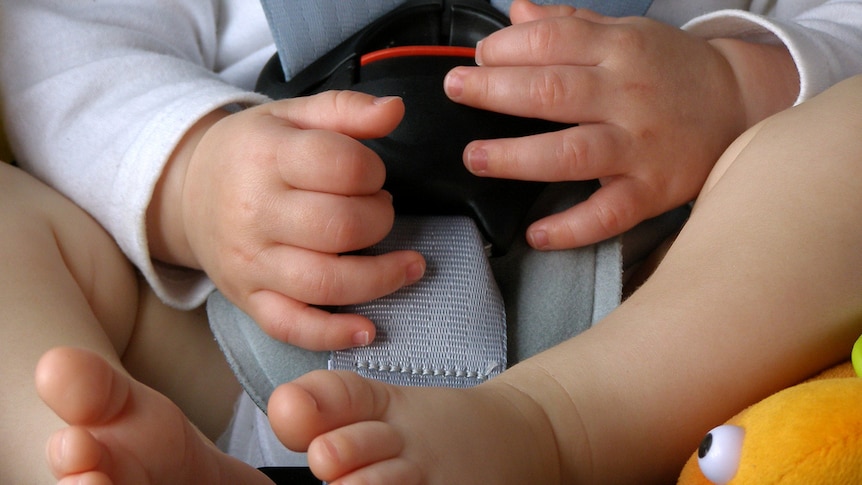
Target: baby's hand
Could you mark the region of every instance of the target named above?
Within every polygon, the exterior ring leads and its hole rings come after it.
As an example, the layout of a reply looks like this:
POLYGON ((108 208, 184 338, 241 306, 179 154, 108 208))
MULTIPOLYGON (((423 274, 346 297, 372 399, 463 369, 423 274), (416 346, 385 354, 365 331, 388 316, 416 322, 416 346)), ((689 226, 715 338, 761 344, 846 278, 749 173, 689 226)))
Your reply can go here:
POLYGON ((377 99, 355 92, 328 92, 316 96, 274 102, 224 117, 205 132, 190 158, 182 194, 182 215, 189 247, 199 266, 209 275, 224 295, 256 320, 267 333, 276 338, 311 350, 329 350, 368 344, 374 336, 374 326, 368 319, 356 315, 332 314, 316 306, 352 304, 380 297, 419 279, 424 271, 423 256, 410 250, 371 257, 344 254, 373 245, 390 231, 394 216, 390 195, 381 189, 386 175, 382 160, 353 138, 381 137, 393 129, 403 116, 403 103, 397 98, 377 99))
POLYGON ((562 249, 590 244, 621 233, 648 218, 688 202, 696 196, 716 160, 736 136, 743 132, 749 122, 739 83, 728 60, 710 43, 676 28, 645 18, 613 18, 567 7, 539 7, 523 0, 514 2, 511 13, 514 25, 487 37, 477 48, 478 67, 455 68, 447 77, 444 87, 452 100, 500 112, 579 124, 558 132, 517 139, 476 141, 467 146, 464 153, 465 164, 472 173, 482 176, 549 181, 598 179, 602 186, 588 201, 534 223, 526 233, 531 246, 542 249, 562 249))

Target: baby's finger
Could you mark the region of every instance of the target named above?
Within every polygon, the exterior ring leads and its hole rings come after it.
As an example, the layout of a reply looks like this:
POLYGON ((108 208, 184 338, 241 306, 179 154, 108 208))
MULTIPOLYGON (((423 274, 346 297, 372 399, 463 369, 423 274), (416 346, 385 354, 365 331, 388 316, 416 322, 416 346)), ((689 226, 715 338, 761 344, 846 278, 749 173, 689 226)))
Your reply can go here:
POLYGON ((500 66, 534 66, 564 64, 583 66, 598 66, 610 54, 615 43, 611 35, 613 31, 610 26, 574 16, 549 18, 538 21, 517 24, 490 34, 477 45, 476 62, 483 67, 500 66))
MULTIPOLYGON (((368 344, 375 337, 373 323, 365 317, 348 314, 333 314, 310 305, 341 305, 368 301, 392 292, 421 278, 425 268, 424 258, 412 251, 400 251, 373 257, 322 255, 307 252, 298 259, 294 256, 289 259, 303 263, 287 267, 278 285, 252 292, 241 306, 271 337, 311 350, 333 350, 368 344)), ((281 247, 288 253, 294 248, 281 247)))
POLYGON ((562 212, 544 218, 532 224, 527 231, 527 238, 530 245, 537 249, 550 250, 576 248, 599 242, 621 234, 641 222, 661 212, 656 210, 653 203, 647 195, 648 191, 636 179, 625 177, 618 177, 609 182, 593 194, 589 199, 562 212))
POLYGON ((589 180, 628 172, 629 157, 626 150, 628 138, 623 130, 613 125, 592 124, 574 127, 554 132, 519 138, 474 141, 467 145, 464 152, 465 166, 475 175, 486 177, 555 182, 589 180))
POLYGON ((593 10, 562 5, 538 5, 529 0, 514 0, 510 8, 510 16, 513 24, 528 22, 547 18, 571 16, 576 17, 598 23, 615 23, 618 17, 611 17, 603 15, 593 10))
POLYGON ((425 269, 425 261, 420 253, 413 251, 396 251, 375 256, 327 254, 286 245, 274 245, 264 249, 254 262, 254 285, 258 288, 269 289, 306 303, 325 306, 354 304, 369 301, 388 294, 421 278, 425 269))
POLYGON ((614 81, 607 70, 587 67, 552 65, 537 67, 456 67, 448 73, 444 80, 444 91, 451 100, 469 106, 519 116, 537 118, 566 123, 581 123, 606 121, 611 115, 611 108, 615 107, 614 81))
POLYGON ((539 20, 545 18, 565 16, 571 15, 575 12, 575 8, 567 5, 539 5, 535 4, 529 0, 514 0, 511 5, 509 13, 512 23, 515 24, 539 20))
POLYGON ((309 350, 316 351, 336 350, 367 345, 375 338, 375 327, 371 321, 362 316, 350 314, 334 314, 272 291, 261 290, 250 294, 244 309, 258 324, 263 331, 275 339, 309 350))
POLYGON ((316 95, 276 101, 258 107, 296 126, 305 129, 322 129, 340 132, 359 139, 382 137, 389 133, 398 125, 404 114, 404 106, 402 100, 396 97, 379 98, 367 94, 351 91, 327 91, 316 95))
POLYGON ((281 178, 292 187, 312 191, 346 195, 370 195, 379 191, 385 180, 385 165, 374 152, 357 141, 343 134, 331 131, 314 129, 306 130, 287 127, 280 127, 272 130, 271 136, 278 137, 277 165, 281 178), (285 130, 290 130, 290 137, 285 136, 285 130))
POLYGON ((593 10, 584 8, 576 8, 571 14, 571 16, 595 23, 612 24, 620 23, 620 19, 626 17, 615 17, 603 15, 593 10))
POLYGON ((391 230, 394 219, 394 211, 390 194, 382 191, 370 196, 345 196, 298 190, 291 190, 280 193, 273 210, 269 211, 261 222, 260 227, 267 239, 286 245, 295 246, 324 253, 345 253, 368 247, 382 240, 391 230))

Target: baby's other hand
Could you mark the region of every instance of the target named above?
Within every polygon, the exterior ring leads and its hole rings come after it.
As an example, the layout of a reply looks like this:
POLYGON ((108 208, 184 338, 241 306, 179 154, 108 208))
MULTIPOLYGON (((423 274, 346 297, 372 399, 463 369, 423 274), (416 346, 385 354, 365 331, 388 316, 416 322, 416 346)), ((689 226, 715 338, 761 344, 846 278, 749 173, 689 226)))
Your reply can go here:
POLYGON ((586 201, 567 210, 535 222, 526 233, 531 246, 541 249, 562 249, 590 244, 622 233, 642 221, 690 201, 697 195, 711 168, 726 147, 750 124, 736 73, 726 58, 708 41, 671 26, 642 17, 611 18, 586 10, 560 6, 540 7, 523 0, 514 1, 511 12, 514 25, 488 36, 477 48, 477 61, 481 67, 458 67, 448 74, 444 87, 452 100, 474 106, 515 115, 540 118, 579 125, 557 132, 516 139, 474 141, 464 151, 465 164, 472 173, 482 176, 546 181, 599 180, 602 186, 586 201))
POLYGON ((312 350, 329 350, 367 344, 375 337, 374 325, 363 316, 330 313, 318 307, 366 302, 420 279, 425 268, 422 255, 408 250, 373 257, 346 254, 375 244, 390 231, 394 216, 390 195, 382 189, 386 171, 380 158, 354 138, 382 137, 396 126, 403 115, 403 103, 397 98, 374 98, 360 93, 341 91, 269 103, 224 117, 205 132, 191 156, 182 190, 182 216, 189 248, 197 262, 226 297, 251 316, 272 337, 312 350))

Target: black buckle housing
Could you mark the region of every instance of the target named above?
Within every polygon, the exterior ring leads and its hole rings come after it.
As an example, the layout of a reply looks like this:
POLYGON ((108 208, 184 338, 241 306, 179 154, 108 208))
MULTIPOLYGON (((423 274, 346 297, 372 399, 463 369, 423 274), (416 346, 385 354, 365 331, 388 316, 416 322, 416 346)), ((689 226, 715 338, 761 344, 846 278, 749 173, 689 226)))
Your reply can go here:
POLYGON ((458 65, 475 65, 473 56, 441 52, 431 55, 416 53, 383 53, 378 61, 368 54, 403 46, 454 46, 471 48, 484 37, 509 24, 508 19, 484 0, 413 0, 403 4, 345 41, 287 82, 277 55, 268 62, 258 79, 257 90, 275 99, 302 96, 333 89, 350 89, 378 96, 396 95, 403 98, 406 114, 400 125, 387 137, 361 141, 381 156, 387 171, 385 188, 393 194, 395 211, 400 214, 441 215, 466 215, 472 217, 492 247, 494 256, 503 254, 521 229, 526 214, 547 183, 475 177, 463 166, 463 150, 468 142, 479 139, 516 137, 562 129, 563 125, 546 121, 505 115, 454 103, 443 93, 443 78, 449 70, 458 65))

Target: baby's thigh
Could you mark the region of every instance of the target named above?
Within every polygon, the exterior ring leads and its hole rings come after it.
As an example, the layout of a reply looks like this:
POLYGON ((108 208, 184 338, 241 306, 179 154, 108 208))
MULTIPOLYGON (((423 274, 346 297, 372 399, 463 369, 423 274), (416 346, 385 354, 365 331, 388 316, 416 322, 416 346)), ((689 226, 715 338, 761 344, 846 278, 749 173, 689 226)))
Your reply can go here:
POLYGON ((142 281, 140 295, 140 305, 135 333, 123 357, 123 364, 133 377, 167 396, 179 406, 190 420, 208 437, 215 442, 228 426, 237 400, 241 392, 240 385, 226 361, 210 329, 204 308, 181 310, 169 307, 159 300, 148 285, 142 281))
POLYGON ((75 346, 95 351, 115 365, 120 365, 117 348, 125 346, 135 322, 137 287, 133 271, 109 237, 86 213, 58 194, 19 169, 0 162, 0 302, 0 355, 4 356, 0 379, 0 436, 0 483, 54 483, 44 463, 44 449, 48 436, 63 424, 39 399, 33 381, 37 360, 50 348, 58 346, 75 346))
POLYGON ((110 235, 87 213, 57 192, 19 169, 0 162, 0 252, 3 256, 0 273, 0 348, 16 369, 7 366, 0 378, 0 384, 13 379, 29 386, 35 363, 44 352, 55 346, 75 346, 93 350, 118 367, 124 368, 135 378, 171 398, 210 436, 217 435, 225 426, 240 390, 210 331, 203 310, 183 311, 167 307, 139 276, 110 235))
MULTIPOLYGON (((138 295, 134 270, 112 239, 88 214, 61 195, 22 171, 5 164, 0 164, 0 244, 4 257, 4 266, 0 279, 0 297, 4 302, 8 319, 29 326, 43 325, 54 329, 54 334, 44 334, 45 340, 57 340, 67 345, 76 343, 78 335, 87 340, 103 340, 106 336, 117 352, 121 352, 132 332, 138 295), (82 327, 93 327, 98 326, 80 335, 82 327)), ((108 350, 98 346, 95 350, 108 350)))

